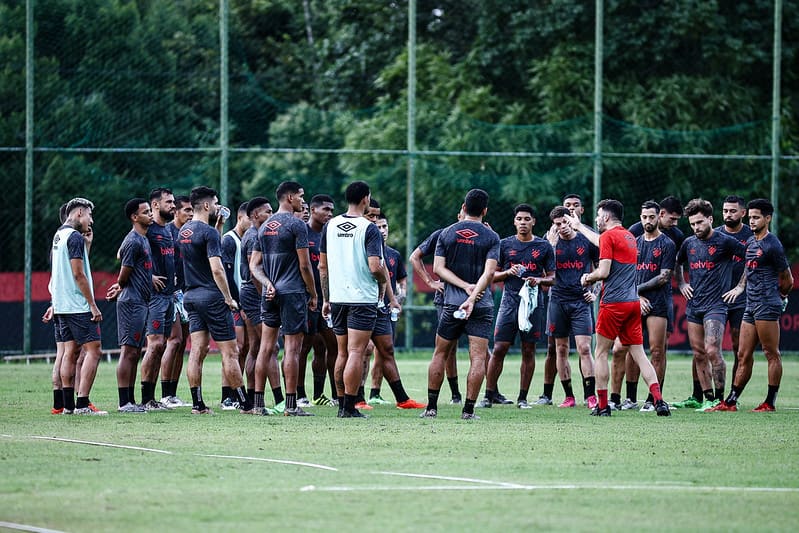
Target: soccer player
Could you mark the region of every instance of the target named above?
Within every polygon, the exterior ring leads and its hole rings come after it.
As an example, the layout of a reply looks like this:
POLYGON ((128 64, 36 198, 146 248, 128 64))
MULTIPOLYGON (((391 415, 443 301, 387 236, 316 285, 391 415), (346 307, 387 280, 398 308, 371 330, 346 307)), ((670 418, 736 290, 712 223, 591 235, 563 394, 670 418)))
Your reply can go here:
POLYGON ((124 413, 144 413, 151 410, 156 410, 145 404, 139 406, 135 402, 133 392, 135 385, 136 371, 147 327, 149 304, 157 278, 153 278, 153 261, 150 243, 147 237, 148 229, 155 221, 149 202, 143 198, 135 198, 128 201, 125 206, 125 215, 132 223, 132 228, 123 241, 119 250, 121 265, 117 281, 108 288, 106 296, 108 300, 117 300, 118 341, 120 348, 120 355, 116 371, 117 377, 119 404, 118 411, 124 413))
POLYGON ((443 381, 445 362, 461 335, 465 332, 469 339, 470 368, 467 383, 466 397, 461 416, 462 420, 479 419, 474 413, 475 403, 485 375, 488 341, 493 319, 493 303, 491 293, 487 290, 495 272, 499 258, 500 240, 496 233, 481 222, 487 211, 489 196, 482 189, 472 189, 467 193, 463 206, 464 220, 449 226, 440 234, 436 248, 434 263, 434 272, 445 283, 444 308, 438 326, 434 351, 428 372, 428 403, 421 417, 434 419, 437 415, 437 404, 441 385, 443 381))
POLYGON ((187 407, 191 405, 181 400, 177 395, 177 391, 180 375, 182 371, 185 349, 189 334, 188 316, 183 303, 183 298, 185 286, 185 279, 181 253, 177 245, 179 238, 179 232, 183 225, 193 218, 193 210, 189 197, 184 195, 175 197, 175 215, 172 221, 167 226, 171 233, 174 249, 175 280, 176 289, 173 295, 174 309, 172 327, 161 362, 161 381, 162 397, 160 401, 169 407, 187 407))
POLYGON ((774 212, 773 204, 766 199, 754 199, 747 204, 749 223, 753 235, 747 242, 745 276, 734 289, 725 294, 724 301, 733 301, 746 289, 746 308, 742 319, 738 357, 739 362, 729 396, 710 411, 737 411, 737 403, 752 374, 754 349, 760 343, 768 364, 768 389, 765 401, 755 408, 753 412, 774 412, 782 374, 782 366, 779 348, 780 331, 779 318, 787 305, 788 296, 793 286, 793 277, 782 245, 778 238, 769 232, 769 226, 774 212))
MULTIPOLYGON (((257 280, 251 274, 249 263, 255 243, 258 238, 258 231, 262 225, 272 214, 273 210, 268 199, 264 197, 259 196, 251 199, 247 202, 246 212, 250 225, 241 237, 241 254, 240 269, 241 287, 239 293, 241 310, 244 322, 248 348, 244 365, 244 372, 246 376, 248 400, 255 403, 255 369, 257 357, 260 346, 262 317, 261 312, 262 288, 257 280)), ((275 383, 279 388, 279 374, 275 374, 275 383)))
MULTIPOLYGON (((436 308, 437 322, 440 321, 443 308, 444 283, 430 275, 423 263, 423 258, 434 254, 439 235, 444 228, 434 230, 412 253, 409 260, 414 270, 430 288, 434 290, 433 302, 436 308)), ((456 356, 457 344, 451 345, 451 351, 446 357, 446 377, 451 393, 451 404, 458 405, 462 403, 462 397, 459 388, 456 356)), ((458 221, 463 220, 463 212, 459 211, 457 217, 458 221)))
POLYGON ((52 297, 54 323, 58 332, 56 338, 65 344, 60 372, 64 401, 63 414, 97 415, 108 413, 95 409, 88 398, 94 381, 101 354, 99 322, 103 319, 94 297, 91 270, 84 235, 89 232, 93 223, 92 213, 95 204, 83 198, 72 198, 65 209, 66 221, 54 235, 51 251, 52 272, 48 287, 52 297), (81 347, 85 352, 85 357, 81 370, 77 402, 75 398, 74 376, 77 357, 81 347))
MULTIPOLYGON (((715 230, 734 238, 745 246, 749 238, 754 234, 748 225, 743 224, 743 218, 746 214, 746 201, 740 196, 730 195, 725 198, 722 207, 724 224, 717 226, 715 230)), ((733 379, 737 372, 740 328, 744 310, 746 305, 746 296, 742 293, 733 302, 728 302, 727 311, 727 322, 729 326, 733 352, 733 369, 731 374, 733 379)), ((744 273, 745 263, 745 256, 733 256, 732 279, 733 286, 737 284, 744 273)))
POLYGON ((687 302, 686 314, 689 341, 692 349, 704 402, 696 409, 705 410, 717 405, 724 397, 726 367, 721 348, 728 307, 721 296, 732 287, 732 269, 734 255, 744 256, 745 248, 736 240, 713 229, 713 208, 709 201, 698 198, 690 201, 684 209, 695 235, 684 241, 678 252, 676 269, 681 291, 687 302), (688 281, 683 277, 686 263, 688 272, 688 281))
MULTIPOLYGON (((642 203, 640 217, 645 233, 637 238, 637 266, 635 282, 641 305, 642 327, 647 331, 652 365, 655 369, 662 391, 666 367, 666 350, 667 332, 669 325, 669 309, 672 305, 670 281, 672 277, 676 255, 675 243, 660 230, 657 221, 660 206, 652 200, 642 203)), ((613 352, 613 391, 620 391, 622 375, 627 374, 627 398, 621 405, 621 410, 629 410, 637 408, 637 383, 640 371, 625 347, 617 339, 613 352), (617 368, 625 370, 623 374, 617 374, 617 368)), ((640 412, 654 412, 654 399, 650 393, 641 409, 640 412)))
POLYGON ((637 250, 635 237, 622 226, 623 206, 618 200, 606 199, 598 203, 596 226, 600 233, 599 237, 581 226, 575 216, 571 218, 572 226, 599 246, 599 265, 593 272, 581 275, 581 284, 586 287, 602 279, 603 285, 598 319, 596 326, 597 333, 595 369, 598 400, 596 416, 611 416, 611 410, 608 404, 608 381, 609 375, 608 354, 612 348, 614 340, 618 336, 623 345, 627 346, 655 400, 655 411, 660 416, 670 416, 669 407, 662 397, 657 376, 643 349, 643 338, 641 328, 641 308, 635 285, 637 250))
MULTIPOLYGON (((675 245, 675 247, 678 251, 685 238, 684 234, 677 225, 680 219, 683 215, 683 208, 679 199, 673 196, 667 196, 659 202, 660 209, 658 215, 657 225, 660 232, 671 238, 675 245)), ((639 221, 630 226, 629 231, 636 237, 643 235, 645 230, 642 223, 639 221)))
MULTIPOLYGON (((312 348, 314 353, 312 361, 313 389, 310 405, 333 405, 334 401, 324 395, 325 375, 329 376, 332 397, 337 397, 334 374, 337 355, 337 343, 335 334, 328 326, 321 312, 321 305, 316 310, 308 312, 308 332, 304 339, 301 353, 299 371, 300 383, 304 392, 304 378, 308 354, 312 348)), ((333 217, 334 201, 331 196, 324 194, 318 194, 311 198, 310 207, 310 217, 307 224, 309 252, 316 288, 318 296, 322 294, 322 289, 318 266, 319 265, 322 231, 326 223, 333 217)), ((301 388, 298 384, 298 396, 301 388)), ((298 405, 302 406, 300 401, 298 397, 298 405)))
POLYGON ((298 364, 304 335, 307 330, 307 311, 317 309, 317 296, 308 248, 307 224, 293 215, 302 210, 304 190, 299 183, 291 181, 281 182, 275 192, 280 207, 261 227, 251 255, 250 264, 251 275, 262 285, 264 298, 263 311, 262 337, 256 364, 256 402, 260 408, 265 385, 263 373, 259 379, 258 367, 275 366, 277 359, 277 336, 281 326, 284 336, 284 351, 283 368, 286 392, 284 405, 275 398, 277 410, 288 416, 314 416, 297 406, 298 364))
POLYGON ((324 302, 321 314, 331 317, 338 347, 338 353, 335 369, 336 389, 339 396, 339 418, 366 418, 356 407, 358 389, 362 382, 364 354, 377 318, 377 304, 387 281, 382 262, 382 238, 377 227, 364 217, 370 201, 370 189, 367 183, 355 180, 346 187, 345 196, 348 206, 346 213, 332 218, 323 229, 320 250, 319 270, 324 302))
POLYGON ((212 216, 217 214, 220 208, 216 190, 205 186, 193 188, 190 197, 194 213, 193 219, 184 225, 179 234, 179 246, 183 261, 186 289, 184 303, 189 315, 191 344, 187 374, 192 396, 192 414, 213 414, 202 398, 202 367, 209 348, 209 337, 214 339, 221 352, 222 368, 230 386, 235 389, 242 413, 252 413, 252 407, 243 389, 231 311, 237 310, 238 305, 231 295, 221 258, 221 240, 218 230, 211 226, 212 216))
POLYGON ((494 331, 494 348, 489 359, 486 378, 485 398, 478 406, 491 407, 492 403, 513 404, 497 391, 498 380, 503 370, 505 356, 518 334, 521 342, 520 388, 516 403, 519 408, 531 408, 526 399, 535 369, 535 344, 541 337, 542 316, 544 312, 543 291, 534 289, 535 309, 528 319, 531 327, 528 331, 520 330, 518 316, 521 299, 520 291, 532 291, 533 287, 551 286, 555 280, 555 254, 548 240, 535 236, 532 232, 535 222, 535 212, 529 204, 518 204, 514 210, 514 223, 516 234, 501 240, 498 269, 493 275, 493 282, 505 282, 494 331))
MULTIPOLYGON (((242 282, 241 274, 242 254, 242 236, 252 224, 247 214, 247 203, 245 202, 238 207, 235 227, 224 233, 222 237, 222 262, 225 269, 232 297, 241 305, 240 293, 242 282)), ((244 319, 243 306, 238 311, 233 311, 233 316, 239 360, 240 369, 244 372, 246 358, 249 348, 244 319)), ((223 374, 222 379, 222 393, 220 407, 224 410, 236 410, 238 406, 232 389, 226 382, 223 374)))
POLYGON ((146 237, 153 252, 151 259, 154 291, 149 299, 147 321, 147 345, 141 365, 141 382, 142 404, 148 411, 166 410, 172 407, 155 399, 155 390, 163 354, 166 346, 166 340, 171 330, 174 317, 174 294, 176 287, 174 256, 174 244, 171 230, 166 226, 174 217, 176 209, 174 195, 170 189, 158 187, 150 191, 149 199, 153 223, 148 225, 146 237))
MULTIPOLYGON (((579 218, 564 206, 557 206, 550 213, 550 219, 557 234, 555 241, 555 283, 550 292, 546 329, 550 338, 555 342, 557 369, 566 398, 558 407, 567 408, 576 406, 571 377, 571 369, 568 358, 570 349, 569 338, 574 337, 582 377, 584 397, 589 409, 594 409, 597 403, 594 364, 591 348, 594 325, 592 304, 597 298, 592 290, 583 288, 580 276, 591 271, 598 260, 598 248, 584 235, 575 231, 571 224, 572 217, 586 231, 595 236, 593 231, 579 222, 579 218)), ((544 397, 551 403, 551 396, 544 397)))

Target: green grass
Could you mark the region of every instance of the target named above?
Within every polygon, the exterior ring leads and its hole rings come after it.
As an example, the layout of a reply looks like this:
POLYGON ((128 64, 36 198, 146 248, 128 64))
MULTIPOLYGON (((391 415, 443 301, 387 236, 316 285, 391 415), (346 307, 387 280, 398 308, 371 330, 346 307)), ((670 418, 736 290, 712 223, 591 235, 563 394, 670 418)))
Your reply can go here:
MULTIPOLYGON (((511 406, 480 410, 481 421, 461 422, 458 407, 442 405, 437 420, 420 420, 416 413, 385 406, 376 408, 369 420, 337 420, 334 408, 315 407, 313 418, 253 417, 218 411, 214 417, 192 417, 186 409, 143 415, 112 414, 107 417, 62 417, 50 415, 49 365, 0 365, 0 492, 0 520, 68 531, 173 531, 334 530, 339 528, 394 531, 433 530, 457 531, 542 529, 557 530, 634 529, 679 530, 794 530, 799 519, 799 409, 799 359, 787 357, 777 413, 756 415, 747 411, 764 399, 765 364, 760 356, 743 399, 744 412, 709 414, 681 411, 666 419, 636 412, 616 413, 608 420, 588 416, 587 410, 544 407, 523 411, 511 406), (37 439, 32 436, 50 437, 136 446, 172 452, 168 454, 37 439), (305 462, 332 467, 336 471, 259 460, 255 458, 305 462), (240 456, 253 459, 222 459, 202 455, 240 456), (429 478, 400 476, 388 473, 438 476, 429 478)), ((690 359, 677 356, 670 359, 666 395, 669 400, 683 399, 690 391, 690 359)), ((419 357, 399 361, 404 383, 413 397, 425 400, 427 361, 419 357)), ((92 398, 95 404, 110 410, 117 404, 114 366, 102 363, 92 398)), ((210 358, 205 367, 205 398, 218 401, 219 360, 210 358)), ((500 389, 514 399, 518 380, 518 357, 508 357, 500 389)), ((539 359, 530 399, 540 395, 543 361, 539 359)), ((189 396, 183 377, 180 392, 185 400, 189 396)), ((462 387, 467 365, 461 360, 462 387)), ((563 397, 558 384, 555 400, 563 397)), ((445 384, 442 397, 450 398, 445 384)))

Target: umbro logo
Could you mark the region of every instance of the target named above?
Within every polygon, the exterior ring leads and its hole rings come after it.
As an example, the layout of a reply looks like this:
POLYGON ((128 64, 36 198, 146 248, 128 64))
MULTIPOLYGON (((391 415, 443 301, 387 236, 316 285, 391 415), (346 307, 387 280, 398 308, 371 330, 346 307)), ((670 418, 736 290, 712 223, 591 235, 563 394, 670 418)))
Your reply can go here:
POLYGON ((455 233, 464 239, 473 239, 479 235, 478 233, 470 229, 466 228, 466 229, 457 230, 455 233))
POLYGON ((353 230, 357 227, 354 223, 347 221, 337 225, 338 229, 344 232, 349 232, 353 230))
POLYGON ((266 226, 269 230, 274 231, 281 227, 281 223, 275 220, 271 220, 266 223, 266 226))
POLYGON ((187 228, 188 229, 185 229, 180 232, 180 236, 187 239, 191 237, 193 235, 193 231, 192 230, 187 228))

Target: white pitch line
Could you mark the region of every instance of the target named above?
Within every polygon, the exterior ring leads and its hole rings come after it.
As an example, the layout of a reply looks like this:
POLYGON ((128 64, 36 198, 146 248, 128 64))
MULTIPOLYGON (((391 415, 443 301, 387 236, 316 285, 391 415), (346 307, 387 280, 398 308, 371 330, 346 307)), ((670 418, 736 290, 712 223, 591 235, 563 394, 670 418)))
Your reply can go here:
POLYGON ((217 458, 230 459, 245 460, 267 462, 300 466, 314 468, 331 471, 338 471, 338 469, 333 467, 311 463, 286 460, 273 459, 256 457, 236 456, 209 454, 193 454, 202 457, 217 458))
POLYGON ((468 478, 446 476, 422 474, 405 473, 397 472, 383 472, 372 472, 376 474, 416 478, 431 479, 450 481, 459 481, 471 483, 491 485, 495 486, 511 488, 521 488, 523 485, 512 483, 487 480, 468 478))
POLYGON ((115 444, 71 439, 41 436, 29 436, 29 438, 43 440, 49 440, 54 441, 88 445, 132 450, 139 451, 172 455, 173 453, 169 451, 148 448, 115 444))
MULTIPOLYGON (((517 485, 509 484, 505 486, 497 485, 447 485, 425 486, 338 486, 322 487, 311 485, 300 487, 299 492, 354 492, 393 491, 478 491, 507 490, 511 491, 572 490, 585 490, 589 489, 627 491, 642 491, 651 490, 652 486, 638 485, 586 485, 572 484, 550 485, 517 485)), ((799 488, 775 487, 739 487, 715 486, 657 485, 657 489, 671 491, 712 492, 778 493, 799 493, 799 488)))
MULTIPOLYGON (((17 530, 38 533, 65 533, 58 530, 56 530, 29 525, 0 521, 0 527, 4 528, 17 530)), ((8 435, 2 435, 5 437, 8 435)))

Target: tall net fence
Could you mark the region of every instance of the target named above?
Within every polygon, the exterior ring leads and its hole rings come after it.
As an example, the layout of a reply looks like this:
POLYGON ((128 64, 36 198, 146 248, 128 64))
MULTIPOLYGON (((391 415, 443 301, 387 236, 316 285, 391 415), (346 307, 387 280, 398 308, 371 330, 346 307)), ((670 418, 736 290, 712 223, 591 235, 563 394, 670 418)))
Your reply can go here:
MULTIPOLYGON (((728 6, 692 7, 679 20, 658 9, 650 10, 662 28, 647 33, 632 22, 643 16, 630 6, 606 4, 602 131, 599 151, 592 107, 594 84, 594 11, 571 3, 418 1, 414 94, 408 93, 408 2, 359 2, 206 0, 198 2, 37 0, 33 5, 33 75, 26 88, 26 1, 0 0, 0 182, 7 200, 0 226, 4 251, 0 256, 0 302, 11 325, 0 343, 0 351, 17 352, 23 350, 26 192, 26 89, 32 96, 32 258, 31 350, 49 351, 53 332, 37 320, 48 304, 49 244, 58 225, 58 206, 74 196, 86 196, 96 204, 91 263, 98 276, 98 296, 119 267, 115 254, 130 225, 122 212, 125 201, 163 185, 182 195, 201 183, 225 191, 224 202, 232 208, 256 194, 273 198, 276 185, 289 178, 303 183, 307 195, 330 193, 343 211, 343 190, 351 180, 366 179, 390 221, 389 243, 405 256, 432 231, 453 222, 466 191, 478 186, 491 194, 488 221, 502 237, 513 234, 512 208, 523 201, 536 207, 538 236, 549 228, 548 213, 566 193, 579 193, 588 207, 603 197, 619 198, 627 207, 624 224, 633 224, 641 201, 674 195, 686 201, 699 195, 712 201, 719 214, 724 196, 770 197, 772 189, 771 61, 773 42, 773 2, 763 1, 731 13, 728 6), (593 198, 596 160, 601 161, 601 198, 593 198), (408 106, 413 108, 414 150, 408 144, 408 106), (227 48, 220 45, 221 28, 228 35, 227 48)), ((785 1, 779 175, 779 234, 792 259, 799 257, 799 193, 799 146, 796 124, 799 82, 789 64, 797 59, 798 2, 785 1)), ((424 285, 416 283, 409 306, 413 320, 401 322, 400 345, 430 346, 436 320, 424 285)), ((115 345, 115 325, 107 318, 102 341, 107 348, 115 345)))

